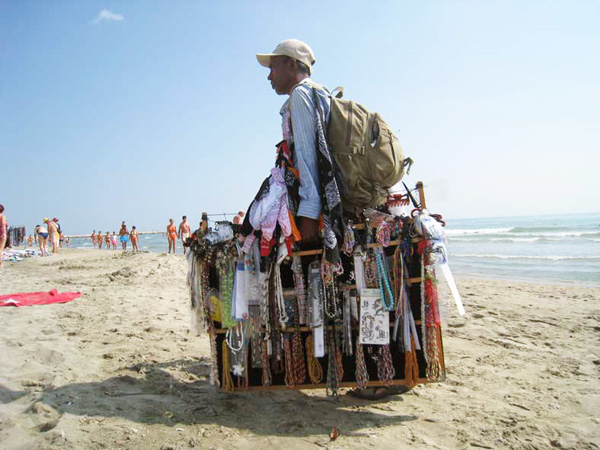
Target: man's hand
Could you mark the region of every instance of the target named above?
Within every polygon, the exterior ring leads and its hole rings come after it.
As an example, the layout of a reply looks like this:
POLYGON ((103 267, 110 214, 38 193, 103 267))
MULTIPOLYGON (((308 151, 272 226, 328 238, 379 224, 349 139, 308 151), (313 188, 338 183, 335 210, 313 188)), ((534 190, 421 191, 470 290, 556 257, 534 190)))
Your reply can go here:
POLYGON ((313 243, 317 241, 319 236, 319 229, 320 221, 317 219, 312 219, 305 217, 298 217, 299 222, 298 227, 302 238, 302 242, 305 244, 313 243))

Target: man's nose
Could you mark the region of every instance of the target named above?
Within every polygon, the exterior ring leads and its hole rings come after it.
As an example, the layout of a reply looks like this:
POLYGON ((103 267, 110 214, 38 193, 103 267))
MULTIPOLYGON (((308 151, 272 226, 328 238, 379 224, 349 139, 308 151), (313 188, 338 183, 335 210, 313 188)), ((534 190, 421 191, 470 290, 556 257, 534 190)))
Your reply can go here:
POLYGON ((268 80, 271 81, 272 79, 272 71, 270 71, 268 76, 268 80))

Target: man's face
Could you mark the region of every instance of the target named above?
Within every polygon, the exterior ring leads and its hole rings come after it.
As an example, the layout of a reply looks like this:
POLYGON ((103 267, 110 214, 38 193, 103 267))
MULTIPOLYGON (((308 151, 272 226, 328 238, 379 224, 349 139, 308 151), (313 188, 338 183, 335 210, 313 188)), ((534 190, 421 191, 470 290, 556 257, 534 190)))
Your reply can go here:
POLYGON ((285 56, 274 56, 270 58, 270 66, 269 64, 270 71, 268 79, 271 83, 271 85, 278 95, 284 95, 289 94, 295 83, 295 65, 293 59, 285 56))

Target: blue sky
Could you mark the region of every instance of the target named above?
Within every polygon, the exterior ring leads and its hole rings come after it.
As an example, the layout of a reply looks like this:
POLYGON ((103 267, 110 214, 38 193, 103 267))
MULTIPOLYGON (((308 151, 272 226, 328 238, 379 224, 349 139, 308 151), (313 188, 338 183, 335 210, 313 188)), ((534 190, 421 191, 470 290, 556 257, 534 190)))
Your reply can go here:
POLYGON ((285 2, 281 1, 15 1, 0 1, 0 203, 4 203, 9 223, 31 228, 45 216, 57 216, 67 233, 84 233, 92 229, 117 230, 122 219, 142 230, 165 228, 169 218, 187 215, 195 225, 203 212, 233 212, 246 208, 273 163, 274 146, 281 138, 279 109, 285 98, 274 94, 254 54, 271 51, 280 40, 293 37, 309 42, 316 54, 313 79, 332 88, 343 84, 347 96, 380 113, 398 134, 405 152, 416 161, 407 183, 426 182, 429 208, 449 218, 590 212, 599 212, 600 176, 600 1, 418 1, 285 2))

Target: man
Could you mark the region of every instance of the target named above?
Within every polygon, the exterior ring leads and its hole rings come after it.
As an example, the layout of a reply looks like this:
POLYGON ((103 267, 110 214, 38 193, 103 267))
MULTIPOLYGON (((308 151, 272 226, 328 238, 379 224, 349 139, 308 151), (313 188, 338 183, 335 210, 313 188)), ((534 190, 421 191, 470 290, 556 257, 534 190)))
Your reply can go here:
POLYGON ((126 225, 125 221, 122 221, 122 223, 119 234, 119 239, 122 245, 122 250, 126 252, 127 246, 127 244, 129 240, 129 232, 126 225))
MULTIPOLYGON (((319 219, 322 215, 324 222, 324 234, 325 256, 329 262, 339 262, 339 245, 342 214, 338 185, 333 173, 331 158, 324 134, 329 120, 331 105, 330 93, 327 89, 314 83, 310 78, 312 66, 315 62, 314 52, 306 43, 295 39, 289 39, 280 43, 271 54, 256 54, 259 63, 270 69, 268 79, 278 95, 290 95, 281 108, 283 138, 293 150, 293 163, 299 174, 299 203, 296 220, 304 244, 312 244, 319 239, 319 219), (324 190, 328 194, 322 196, 324 190)), ((365 398, 378 398, 397 393, 398 390, 383 387, 352 391, 353 395, 365 398)))
POLYGON ((243 222, 244 213, 243 211, 239 211, 237 215, 234 217, 233 222, 234 225, 241 225, 243 222))
POLYGON ((58 250, 59 236, 57 223, 54 218, 52 221, 45 217, 44 222, 46 223, 49 235, 51 240, 52 250, 52 254, 57 254, 58 250))
MULTIPOLYGON (((270 69, 268 79, 277 94, 289 96, 281 108, 283 138, 294 148, 293 154, 294 164, 299 173, 299 203, 296 220, 304 244, 314 243, 319 238, 319 222, 322 206, 317 154, 315 104, 313 93, 314 84, 310 78, 312 65, 316 62, 313 51, 305 42, 290 38, 280 43, 271 54, 256 54, 259 63, 270 69)), ((331 102, 328 91, 323 87, 314 89, 326 122, 329 118, 331 102)))
POLYGON ((178 230, 178 234, 182 242, 184 255, 185 257, 187 251, 187 247, 185 245, 187 239, 189 238, 191 229, 187 221, 187 216, 183 216, 182 221, 179 225, 178 230))

